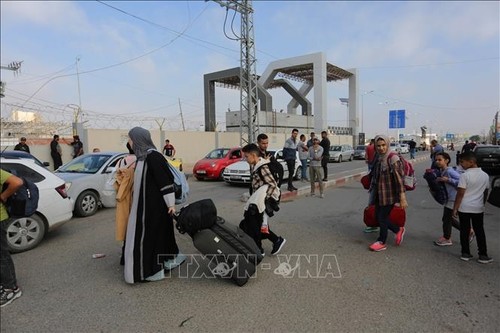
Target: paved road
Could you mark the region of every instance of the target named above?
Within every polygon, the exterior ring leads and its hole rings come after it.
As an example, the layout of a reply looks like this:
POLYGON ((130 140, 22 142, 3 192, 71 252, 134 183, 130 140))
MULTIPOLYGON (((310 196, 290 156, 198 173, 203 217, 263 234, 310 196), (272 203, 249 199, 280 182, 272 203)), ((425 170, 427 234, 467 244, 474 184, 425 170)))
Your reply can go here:
MULTIPOLYGON (((14 256, 19 282, 24 291, 23 297, 1 310, 1 332, 226 332, 245 331, 302 332, 306 331, 377 332, 497 332, 500 326, 500 246, 499 209, 488 205, 485 217, 485 224, 490 254, 496 261, 489 265, 461 261, 459 244, 444 248, 434 246, 431 242, 439 236, 441 208, 431 200, 422 180, 415 191, 408 194, 409 204, 407 224, 408 232, 401 247, 389 246, 386 252, 374 253, 368 251, 368 246, 377 236, 363 233, 362 212, 368 196, 358 182, 349 182, 342 187, 328 188, 325 199, 301 196, 282 204, 282 209, 271 222, 274 230, 288 239, 280 256, 266 256, 255 277, 245 286, 240 288, 225 280, 202 277, 189 266, 184 265, 168 279, 160 282, 131 285, 124 284, 122 267, 118 265, 120 245, 114 241, 114 209, 101 210, 93 217, 75 219, 49 235, 37 249, 14 256), (105 259, 91 259, 92 253, 106 253, 105 259), (287 268, 299 267, 286 276, 287 268)), ((211 197, 219 208, 219 214, 231 222, 239 223, 243 204, 238 199, 244 189, 214 182, 192 182, 192 200, 211 197)), ((180 234, 177 241, 185 253, 197 253, 188 237, 180 234)), ((422 174, 426 162, 417 165, 417 174, 422 174)), ((267 242, 264 249, 269 253, 271 245, 267 242)), ((454 241, 458 238, 457 231, 453 231, 454 241)))

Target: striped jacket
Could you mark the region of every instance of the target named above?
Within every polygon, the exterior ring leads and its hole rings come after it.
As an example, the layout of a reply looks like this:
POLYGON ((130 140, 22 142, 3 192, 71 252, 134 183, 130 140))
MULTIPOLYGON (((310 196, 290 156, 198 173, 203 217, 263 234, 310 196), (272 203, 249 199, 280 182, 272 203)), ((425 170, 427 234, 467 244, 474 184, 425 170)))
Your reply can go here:
POLYGON ((398 156, 395 153, 388 162, 388 166, 384 171, 379 160, 376 161, 373 172, 374 178, 373 189, 375 192, 375 202, 380 206, 392 205, 400 202, 400 193, 405 192, 404 181, 404 168, 402 163, 398 156))

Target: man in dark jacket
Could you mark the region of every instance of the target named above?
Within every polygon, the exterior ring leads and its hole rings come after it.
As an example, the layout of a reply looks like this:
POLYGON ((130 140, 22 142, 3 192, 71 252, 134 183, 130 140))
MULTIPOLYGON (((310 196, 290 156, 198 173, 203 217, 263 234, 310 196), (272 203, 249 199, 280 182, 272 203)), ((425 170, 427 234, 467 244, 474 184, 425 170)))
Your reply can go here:
POLYGON ((21 136, 20 141, 14 148, 14 150, 23 151, 29 153, 30 153, 30 151, 29 147, 26 143, 26 137, 22 137, 21 136))
POLYGON ((327 181, 328 175, 328 164, 329 158, 330 142, 328 138, 328 135, 326 131, 322 131, 321 134, 322 139, 320 143, 320 145, 323 149, 323 154, 322 158, 321 165, 323 168, 324 176, 323 181, 327 181))

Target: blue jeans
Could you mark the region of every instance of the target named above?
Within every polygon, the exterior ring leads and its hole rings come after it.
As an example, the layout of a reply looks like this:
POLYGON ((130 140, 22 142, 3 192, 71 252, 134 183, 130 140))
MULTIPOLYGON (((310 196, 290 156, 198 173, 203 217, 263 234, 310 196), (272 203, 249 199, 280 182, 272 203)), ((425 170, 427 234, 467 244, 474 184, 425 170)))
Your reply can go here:
POLYGON ((410 159, 415 159, 415 153, 416 149, 415 148, 411 148, 410 151, 410 159))
POLYGON ((394 205, 381 206, 377 205, 375 207, 375 212, 378 223, 379 221, 380 232, 379 236, 377 240, 385 244, 387 239, 388 233, 388 229, 395 233, 399 232, 399 227, 393 224, 389 220, 389 215, 394 205))
POLYGON ((302 180, 307 179, 307 159, 302 159, 304 160, 299 160, 301 161, 302 169, 302 180))
POLYGON ((0 221, 0 284, 3 288, 8 289, 16 289, 17 285, 15 270, 13 261, 10 254, 7 241, 7 230, 8 220, 0 221))

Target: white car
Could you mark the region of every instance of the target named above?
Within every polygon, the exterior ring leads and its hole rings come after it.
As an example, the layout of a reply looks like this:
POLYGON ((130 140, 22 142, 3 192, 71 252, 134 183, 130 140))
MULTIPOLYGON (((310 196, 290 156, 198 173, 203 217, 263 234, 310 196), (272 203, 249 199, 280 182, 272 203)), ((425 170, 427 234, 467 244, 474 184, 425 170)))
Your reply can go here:
MULTIPOLYGON (((224 170, 223 177, 224 181, 230 184, 246 184, 251 182, 251 178, 249 165, 245 159, 241 161, 237 162, 230 165, 224 170)), ((288 179, 289 174, 287 165, 283 158, 283 152, 281 148, 279 149, 269 149, 267 152, 276 157, 277 161, 281 163, 284 169, 284 173, 283 178, 288 179)), ((295 169, 293 175, 295 180, 300 180, 302 175, 302 168, 301 163, 298 157, 298 153, 297 151, 295 165, 295 169)))
POLYGON ((394 151, 399 154, 401 153, 401 145, 399 143, 395 142, 391 142, 390 145, 390 150, 394 151))
POLYGON ((401 154, 408 154, 409 152, 409 148, 408 144, 406 144, 402 143, 401 145, 400 143, 400 150, 401 154))
POLYGON ((37 246, 42 240, 48 231, 50 231, 66 222, 72 218, 73 202, 68 196, 66 192, 65 181, 55 175, 45 168, 38 165, 31 159, 17 158, 19 159, 0 158, 0 162, 1 168, 19 177, 23 177, 35 183, 39 190, 39 198, 38 207, 36 213, 29 217, 21 218, 14 218, 9 220, 7 230, 7 239, 11 252, 21 252, 29 250, 37 246))
POLYGON ((74 201, 74 211, 76 216, 84 217, 94 215, 100 206, 105 207, 116 207, 116 194, 112 184, 114 183, 115 167, 118 161, 128 154, 116 152, 100 152, 82 155, 59 167, 55 174, 66 181, 66 186, 68 194, 74 201))

